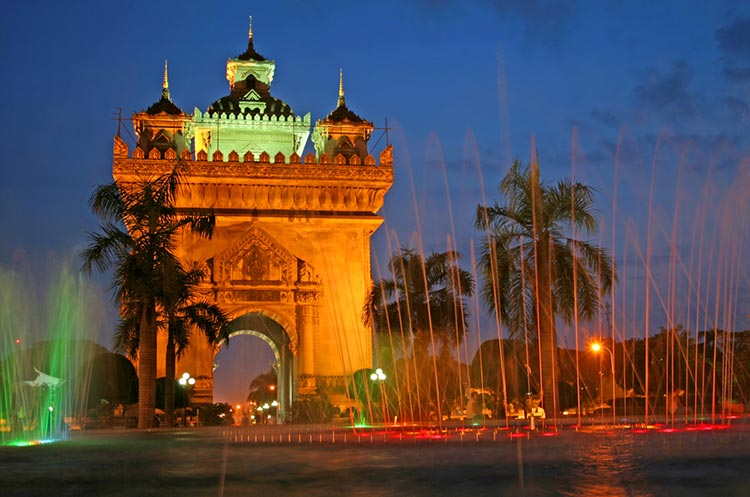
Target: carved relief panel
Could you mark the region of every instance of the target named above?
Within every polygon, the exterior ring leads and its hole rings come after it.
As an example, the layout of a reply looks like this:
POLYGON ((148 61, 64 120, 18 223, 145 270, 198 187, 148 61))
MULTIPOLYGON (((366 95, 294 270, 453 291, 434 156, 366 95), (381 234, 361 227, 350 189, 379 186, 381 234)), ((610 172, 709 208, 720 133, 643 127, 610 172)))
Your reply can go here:
POLYGON ((255 285, 291 286, 297 276, 297 258, 282 247, 261 230, 253 227, 245 234, 237 244, 225 252, 216 256, 215 261, 216 272, 215 277, 218 284, 238 286, 255 285))
POLYGON ((311 265, 293 255, 262 230, 252 226, 232 248, 214 257, 206 267, 213 270, 213 277, 217 299, 220 303, 239 304, 247 302, 314 305, 318 304, 321 295, 320 278, 311 265))

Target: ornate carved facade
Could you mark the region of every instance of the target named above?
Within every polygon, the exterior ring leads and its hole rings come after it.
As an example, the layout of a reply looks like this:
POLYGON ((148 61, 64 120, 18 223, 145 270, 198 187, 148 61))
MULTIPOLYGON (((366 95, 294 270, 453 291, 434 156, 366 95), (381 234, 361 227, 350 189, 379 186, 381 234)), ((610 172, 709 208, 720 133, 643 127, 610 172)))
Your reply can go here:
MULTIPOLYGON (((341 85, 339 105, 325 120, 318 121, 316 135, 322 145, 316 152, 302 156, 310 131, 310 116, 296 117, 287 104, 270 96, 270 83, 275 65, 255 52, 251 32, 247 51, 226 63, 231 95, 213 103, 206 113, 185 114, 171 103, 166 77, 161 100, 133 118, 140 141, 132 148, 115 136, 113 174, 121 184, 134 183, 143 178, 160 176, 179 166, 183 180, 176 202, 180 208, 212 211, 216 216, 216 227, 210 241, 185 232, 178 241, 177 252, 185 264, 202 266, 205 276, 199 288, 200 296, 217 303, 231 316, 233 332, 257 334, 272 346, 278 362, 280 400, 283 409, 301 392, 312 392, 319 385, 340 384, 354 371, 372 365, 372 335, 362 322, 361 310, 371 284, 370 237, 383 221, 377 213, 393 181, 392 152, 389 146, 379 154, 379 162, 366 149, 372 125, 361 119, 350 127, 341 85), (206 137, 209 128, 212 134, 209 142, 206 137), (187 142, 174 139, 188 137, 187 142)), ((212 401, 214 349, 198 340, 180 360, 179 368, 198 378, 195 400, 212 401)))

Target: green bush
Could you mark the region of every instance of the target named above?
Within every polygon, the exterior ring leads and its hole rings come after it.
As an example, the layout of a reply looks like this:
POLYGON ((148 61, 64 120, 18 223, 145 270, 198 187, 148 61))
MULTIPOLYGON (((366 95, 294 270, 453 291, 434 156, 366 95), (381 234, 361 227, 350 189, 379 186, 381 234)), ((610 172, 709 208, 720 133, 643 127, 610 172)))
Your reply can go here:
POLYGON ((293 423, 306 424, 329 423, 336 413, 336 409, 327 400, 318 394, 313 394, 309 395, 302 395, 298 400, 294 401, 291 407, 289 417, 289 422, 293 423))
POLYGON ((199 421, 202 426, 210 426, 233 425, 234 423, 232 408, 228 403, 217 403, 213 404, 199 405, 199 421))

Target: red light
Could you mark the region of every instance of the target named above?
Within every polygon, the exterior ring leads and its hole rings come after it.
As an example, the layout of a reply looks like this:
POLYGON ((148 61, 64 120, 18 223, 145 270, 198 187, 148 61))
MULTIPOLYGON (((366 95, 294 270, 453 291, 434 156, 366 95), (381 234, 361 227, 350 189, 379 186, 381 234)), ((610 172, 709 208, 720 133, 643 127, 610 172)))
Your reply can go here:
POLYGON ((665 429, 660 429, 659 432, 664 433, 673 433, 678 432, 681 430, 674 428, 663 428, 665 429))
POLYGON ((20 338, 16 338, 15 340, 15 344, 18 345, 21 343, 21 339, 20 338))

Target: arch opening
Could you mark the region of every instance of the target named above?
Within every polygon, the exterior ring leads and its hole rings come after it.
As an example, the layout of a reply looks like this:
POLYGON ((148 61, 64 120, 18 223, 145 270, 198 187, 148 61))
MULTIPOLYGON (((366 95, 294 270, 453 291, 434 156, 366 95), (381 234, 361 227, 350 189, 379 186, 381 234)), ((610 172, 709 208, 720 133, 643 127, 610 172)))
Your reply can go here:
MULTIPOLYGON (((214 358, 214 396, 218 401, 222 401, 222 391, 228 379, 240 392, 243 400, 247 398, 251 381, 255 378, 273 369, 276 375, 275 396, 278 407, 274 408, 272 422, 283 422, 294 397, 294 359, 289 346, 290 340, 287 331, 275 320, 259 312, 253 312, 242 315, 230 322, 229 344, 221 343, 214 358), (240 375, 240 379, 232 382, 232 375, 240 375), (248 371, 241 375, 239 371, 248 371), (238 348, 236 353, 232 347, 238 348)), ((243 412, 234 421, 240 423, 246 414, 249 419, 252 414, 267 416, 268 412, 248 412, 250 406, 241 403, 243 412)), ((232 405, 236 408, 237 401, 233 400, 232 405)))

